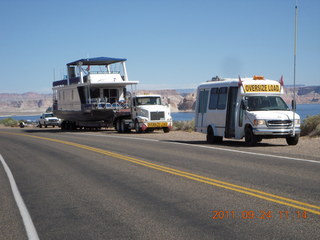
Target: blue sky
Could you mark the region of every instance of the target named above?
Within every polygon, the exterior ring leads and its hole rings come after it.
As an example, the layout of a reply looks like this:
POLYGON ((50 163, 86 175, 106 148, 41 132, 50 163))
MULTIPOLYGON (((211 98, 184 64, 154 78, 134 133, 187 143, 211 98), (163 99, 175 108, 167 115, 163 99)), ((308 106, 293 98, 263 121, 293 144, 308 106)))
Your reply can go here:
MULTIPOLYGON (((80 0, 56 1, 30 0, 0 0, 2 12, 0 16, 1 25, 0 46, 1 85, 0 92, 50 92, 54 75, 57 81, 66 72, 65 64, 82 58, 103 56, 127 58, 127 67, 129 80, 140 81, 139 89, 153 89, 192 88, 214 76, 227 77, 262 75, 271 79, 279 79, 283 75, 286 84, 293 84, 294 9, 295 0, 159 0, 97 0, 87 1, 80 0)), ((320 0, 298 0, 297 84, 320 85, 320 0)))

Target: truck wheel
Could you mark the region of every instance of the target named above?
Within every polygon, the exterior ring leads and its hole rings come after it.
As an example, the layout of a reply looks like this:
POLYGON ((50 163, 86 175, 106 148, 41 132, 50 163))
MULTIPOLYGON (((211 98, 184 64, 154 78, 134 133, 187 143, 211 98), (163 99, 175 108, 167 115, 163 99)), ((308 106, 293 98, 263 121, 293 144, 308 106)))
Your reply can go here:
POLYGON ((248 146, 254 146, 257 142, 258 140, 256 135, 254 135, 254 134, 251 127, 247 127, 245 131, 245 141, 248 146))
POLYGON ((135 120, 135 126, 134 124, 135 130, 137 133, 141 133, 142 131, 142 129, 140 128, 138 120, 135 120))
POLYGON ((42 125, 39 121, 39 128, 42 128, 42 125))
POLYGON ((46 129, 47 127, 46 123, 45 125, 44 125, 46 129))
POLYGON ((163 129, 164 134, 165 133, 169 133, 170 132, 170 128, 166 127, 164 128, 163 129))
POLYGON ((116 121, 116 126, 115 127, 117 132, 120 133, 122 132, 121 125, 121 121, 122 120, 118 119, 116 121))
POLYGON ((61 130, 66 130, 66 121, 63 121, 61 124, 61 130))
POLYGON ((296 135, 292 137, 287 137, 286 140, 287 144, 290 145, 296 145, 298 143, 299 139, 299 135, 296 135))
POLYGON ((126 131, 125 124, 124 120, 121 120, 120 123, 120 129, 121 133, 125 133, 126 131))

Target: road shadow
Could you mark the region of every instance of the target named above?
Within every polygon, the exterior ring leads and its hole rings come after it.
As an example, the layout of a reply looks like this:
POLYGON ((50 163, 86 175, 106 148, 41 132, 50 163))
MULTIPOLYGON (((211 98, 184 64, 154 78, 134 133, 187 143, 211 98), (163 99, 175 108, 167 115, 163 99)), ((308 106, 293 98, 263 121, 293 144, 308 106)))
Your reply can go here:
POLYGON ((24 128, 23 131, 27 133, 65 133, 86 132, 108 132, 113 133, 116 131, 112 129, 108 129, 90 130, 83 130, 85 129, 79 130, 62 130, 59 128, 38 128, 28 129, 24 128))
POLYGON ((186 144, 195 145, 205 145, 215 147, 224 147, 243 148, 247 148, 266 147, 279 147, 288 146, 285 144, 278 144, 261 142, 256 144, 257 145, 249 146, 243 141, 239 141, 225 140, 220 143, 211 144, 206 141, 194 140, 160 140, 162 141, 169 142, 173 142, 186 144))

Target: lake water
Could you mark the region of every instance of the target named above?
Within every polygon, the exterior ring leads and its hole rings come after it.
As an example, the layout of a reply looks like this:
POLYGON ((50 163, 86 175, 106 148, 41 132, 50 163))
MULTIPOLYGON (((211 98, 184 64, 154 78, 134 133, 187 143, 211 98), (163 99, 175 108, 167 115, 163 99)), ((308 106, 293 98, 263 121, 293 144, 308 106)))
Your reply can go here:
MULTIPOLYGON (((311 116, 320 114, 320 104, 298 104, 297 107, 297 112, 300 116, 302 120, 306 118, 307 116, 311 116)), ((194 119, 195 112, 173 112, 172 115, 174 121, 189 121, 193 119, 194 119)), ((10 117, 16 120, 28 120, 35 121, 39 119, 41 117, 38 115, 34 115, 32 116, 14 116, 10 117)), ((0 120, 5 118, 9 118, 7 117, 0 117, 0 120)))

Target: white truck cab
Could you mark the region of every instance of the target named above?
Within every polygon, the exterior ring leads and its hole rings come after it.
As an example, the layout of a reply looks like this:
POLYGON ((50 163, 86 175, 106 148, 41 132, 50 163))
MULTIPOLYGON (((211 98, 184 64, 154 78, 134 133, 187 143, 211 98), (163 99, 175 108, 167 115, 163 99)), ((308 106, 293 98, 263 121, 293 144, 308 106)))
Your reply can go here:
POLYGON ((211 143, 222 141, 223 137, 228 138, 240 139, 245 138, 247 145, 253 145, 265 138, 286 138, 288 145, 297 145, 300 134, 300 116, 290 109, 281 97, 284 93, 283 86, 283 80, 278 81, 265 79, 261 76, 254 76, 253 78, 225 79, 215 78, 198 86, 196 107, 195 128, 197 132, 207 133, 207 141, 211 143))
POLYGON ((162 99, 160 95, 156 95, 137 95, 132 98, 131 108, 132 116, 132 120, 134 127, 137 132, 148 131, 152 131, 155 129, 162 129, 165 133, 169 132, 172 127, 172 120, 170 108, 168 104, 163 104, 162 99))

